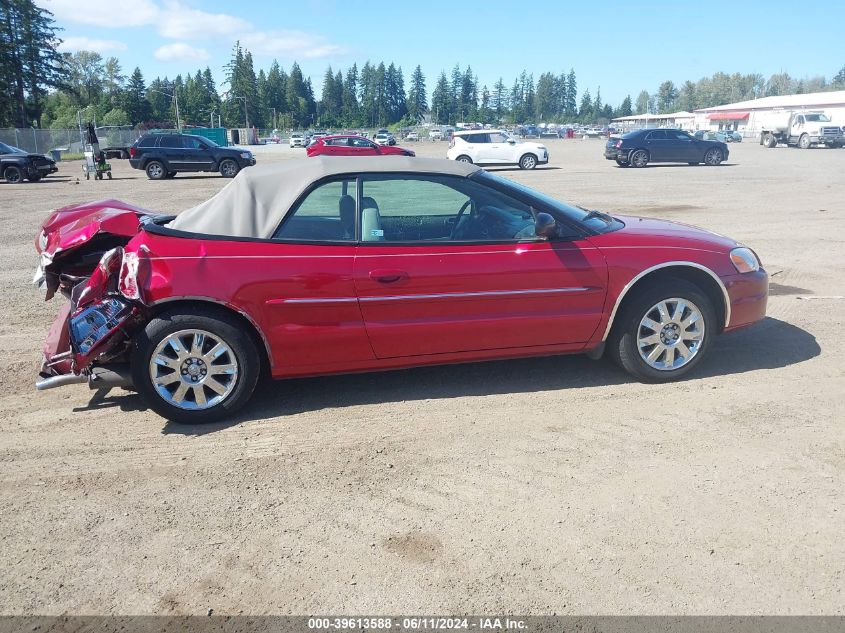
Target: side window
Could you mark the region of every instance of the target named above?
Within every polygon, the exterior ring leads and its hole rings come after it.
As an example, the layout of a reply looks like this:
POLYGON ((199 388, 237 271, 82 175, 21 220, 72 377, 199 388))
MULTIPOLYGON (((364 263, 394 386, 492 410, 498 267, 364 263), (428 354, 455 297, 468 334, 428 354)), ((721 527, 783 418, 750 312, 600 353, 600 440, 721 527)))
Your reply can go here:
POLYGON ((363 182, 361 204, 361 240, 367 242, 438 242, 461 241, 502 241, 528 239, 534 237, 534 220, 529 206, 494 190, 464 178, 441 176, 422 176, 387 175, 366 177, 363 182))
POLYGON ((162 136, 159 146, 163 148, 183 148, 181 136, 168 135, 166 136, 162 136))
POLYGON ((490 138, 488 134, 484 133, 478 133, 474 134, 471 134, 464 137, 468 143, 476 143, 481 144, 490 142, 490 138))
POLYGON ((650 132, 645 140, 652 141, 661 140, 666 140, 666 133, 662 130, 655 130, 657 131, 650 132))
POLYGON ((355 239, 356 191, 356 181, 351 178, 326 182, 319 185, 305 196, 294 210, 289 212, 281 225, 274 234, 273 239, 301 241, 350 241, 355 239))
POLYGON ((138 143, 138 147, 145 148, 150 148, 155 147, 156 141, 156 137, 152 135, 148 135, 140 139, 138 143))
POLYGON ((504 134, 498 133, 490 133, 489 138, 491 143, 503 143, 507 141, 507 139, 504 134))
POLYGON ((328 139, 324 141, 324 145, 335 146, 347 146, 347 138, 343 137, 343 138, 328 139))
POLYGON ((365 139, 361 138, 350 138, 350 144, 352 147, 367 148, 371 148, 375 145, 373 143, 365 139))
POLYGON ((685 132, 681 131, 675 131, 671 133, 670 133, 673 139, 677 140, 688 141, 690 140, 690 137, 685 132))
POLYGON ((185 136, 183 139, 185 147, 189 149, 202 149, 204 145, 201 138, 189 136, 185 136))

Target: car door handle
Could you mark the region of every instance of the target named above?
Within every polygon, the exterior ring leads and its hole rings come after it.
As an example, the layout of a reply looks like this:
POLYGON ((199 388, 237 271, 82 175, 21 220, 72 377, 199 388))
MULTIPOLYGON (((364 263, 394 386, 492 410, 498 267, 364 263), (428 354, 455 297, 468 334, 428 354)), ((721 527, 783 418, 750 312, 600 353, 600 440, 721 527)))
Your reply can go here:
POLYGON ((369 277, 375 281, 387 284, 396 282, 410 277, 406 271, 394 269, 377 269, 369 272, 369 277))

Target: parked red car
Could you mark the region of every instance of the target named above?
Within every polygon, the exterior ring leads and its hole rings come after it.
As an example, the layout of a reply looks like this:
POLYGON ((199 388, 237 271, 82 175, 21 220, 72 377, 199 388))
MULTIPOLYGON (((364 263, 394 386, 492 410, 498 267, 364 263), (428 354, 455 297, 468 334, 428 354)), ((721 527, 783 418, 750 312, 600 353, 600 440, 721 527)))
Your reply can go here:
POLYGON ((411 150, 394 145, 380 145, 362 136, 350 135, 334 135, 317 139, 306 148, 308 157, 317 156, 369 156, 390 155, 415 156, 415 152, 411 150))
POLYGON ((444 160, 376 157, 301 160, 250 168, 210 200, 175 216, 163 216, 113 199, 59 209, 48 218, 36 242, 42 259, 37 279, 46 286, 48 300, 58 290, 67 298, 45 342, 39 390, 80 381, 95 387, 130 385, 163 417, 184 422, 206 422, 234 412, 250 398, 262 367, 276 378, 526 356, 584 352, 597 359, 604 351, 632 375, 645 381, 664 382, 681 377, 698 366, 717 334, 752 324, 764 318, 769 280, 753 251, 727 238, 693 227, 662 220, 610 215, 565 204, 473 165, 444 160))

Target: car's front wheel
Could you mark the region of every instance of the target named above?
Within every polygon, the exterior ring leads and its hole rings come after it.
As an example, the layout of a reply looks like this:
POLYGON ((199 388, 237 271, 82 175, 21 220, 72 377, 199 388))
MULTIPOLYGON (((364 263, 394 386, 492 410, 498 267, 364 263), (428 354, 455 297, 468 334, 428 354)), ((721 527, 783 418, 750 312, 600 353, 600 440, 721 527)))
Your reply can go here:
POLYGON ((465 155, 461 155, 456 158, 456 162, 461 162, 465 163, 472 164, 472 160, 469 156, 465 155))
POLYGON ((649 382, 668 382, 679 378, 693 369, 703 358, 717 329, 716 314, 710 299, 696 286, 679 278, 655 284, 649 284, 638 290, 618 315, 608 342, 608 350, 612 358, 626 371, 637 378, 649 382))
POLYGON ((537 165, 538 161, 536 156, 532 154, 525 154, 520 158, 519 165, 520 168, 526 170, 534 169, 537 165))
POLYGON ((18 167, 14 165, 10 165, 4 170, 3 174, 4 178, 7 182, 11 184, 15 184, 19 183, 23 181, 23 171, 18 167))
POLYGON ((163 313, 151 320, 135 339, 130 361, 134 387, 154 411, 163 417, 176 422, 194 424, 211 422, 233 413, 244 405, 252 395, 260 373, 259 353, 252 338, 234 317, 215 309, 197 309, 186 311, 175 310, 163 313))
POLYGON ((705 153, 704 157, 704 161, 706 165, 711 166, 718 166, 723 160, 723 156, 722 151, 718 148, 711 148, 705 153))
POLYGON ((810 148, 811 144, 809 135, 805 133, 801 135, 799 139, 798 146, 802 149, 806 149, 810 148))
POLYGON ((225 159, 220 163, 219 170, 222 176, 228 178, 232 178, 238 174, 239 170, 239 166, 234 160, 230 159, 225 159))
POLYGON ((159 161, 151 161, 145 166, 145 171, 149 179, 154 180, 158 180, 162 179, 166 177, 167 172, 163 164, 159 161))

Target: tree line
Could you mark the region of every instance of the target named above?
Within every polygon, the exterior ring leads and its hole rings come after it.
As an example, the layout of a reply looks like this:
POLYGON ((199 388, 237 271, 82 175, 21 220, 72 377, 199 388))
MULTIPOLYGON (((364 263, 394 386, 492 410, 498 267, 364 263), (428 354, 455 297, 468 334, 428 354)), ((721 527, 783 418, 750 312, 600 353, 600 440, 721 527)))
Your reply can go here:
POLYGON ((176 101, 182 125, 256 126, 261 128, 364 127, 414 124, 426 119, 441 125, 463 122, 500 123, 605 123, 613 118, 638 113, 665 113, 713 106, 765 96, 845 88, 845 66, 829 81, 822 77, 796 79, 783 72, 766 79, 760 74, 720 73, 678 86, 668 79, 653 92, 641 91, 634 102, 629 95, 616 107, 602 101, 601 88, 579 92, 575 71, 534 75, 523 70, 509 85, 501 77, 491 86, 481 83, 469 65, 462 69, 457 63, 449 74, 442 70, 433 83, 430 102, 426 77, 419 65, 412 71, 407 87, 402 68, 391 62, 355 64, 345 70, 326 68, 318 98, 311 80, 294 61, 287 71, 276 61, 256 72, 252 54, 237 42, 224 69, 226 90, 219 90, 209 67, 171 79, 157 77, 147 83, 139 67, 125 75, 118 59, 89 51, 58 53, 61 41, 51 13, 28 0, 1 0, 0 5, 0 126, 74 128, 78 117, 105 125, 137 125, 147 129, 176 126, 176 101))

